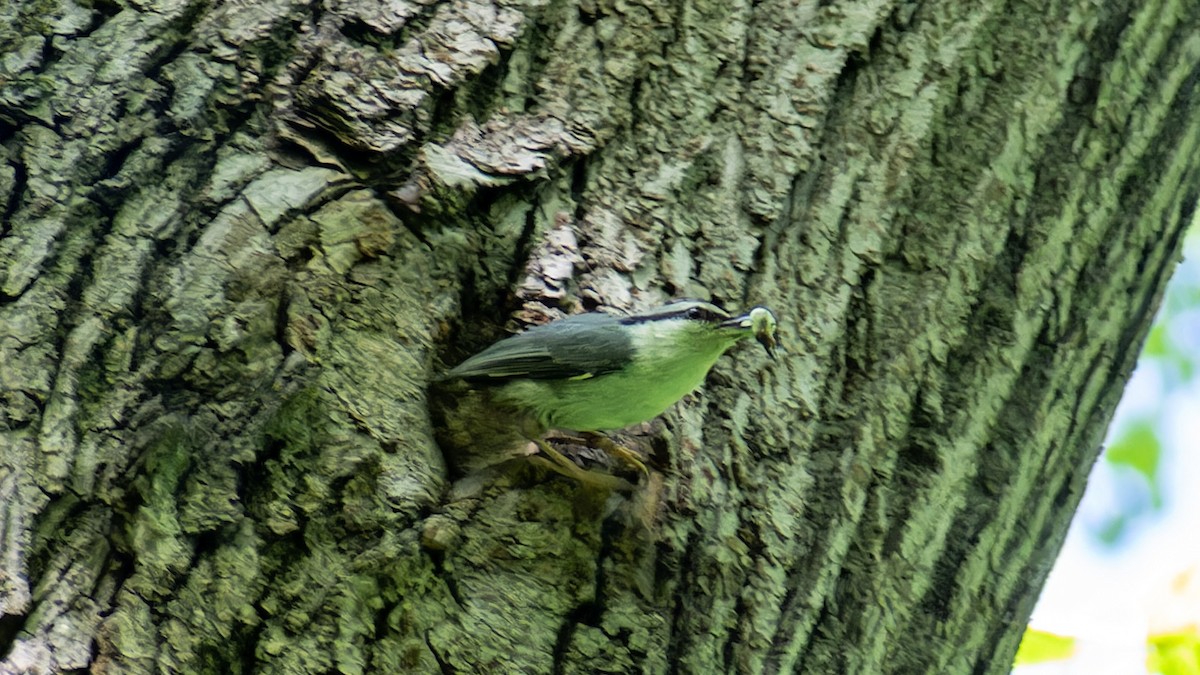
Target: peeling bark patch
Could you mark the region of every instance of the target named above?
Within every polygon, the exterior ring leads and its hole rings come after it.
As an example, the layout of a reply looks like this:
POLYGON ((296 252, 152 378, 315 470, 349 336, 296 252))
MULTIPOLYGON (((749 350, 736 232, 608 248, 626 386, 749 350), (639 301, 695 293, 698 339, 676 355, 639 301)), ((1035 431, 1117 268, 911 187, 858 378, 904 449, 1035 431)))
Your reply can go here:
MULTIPOLYGON (((456 2, 437 5, 421 31, 412 35, 385 57, 369 49, 348 46, 331 39, 320 42, 321 62, 309 73, 301 89, 300 112, 309 121, 329 131, 348 147, 382 153, 394 152, 429 133, 431 102, 439 91, 452 89, 498 60, 500 48, 513 44, 524 22, 523 6, 499 7, 487 2, 456 2)), ((386 32, 400 24, 377 23, 387 15, 371 20, 386 32)), ((402 23, 408 17, 395 17, 402 23)))

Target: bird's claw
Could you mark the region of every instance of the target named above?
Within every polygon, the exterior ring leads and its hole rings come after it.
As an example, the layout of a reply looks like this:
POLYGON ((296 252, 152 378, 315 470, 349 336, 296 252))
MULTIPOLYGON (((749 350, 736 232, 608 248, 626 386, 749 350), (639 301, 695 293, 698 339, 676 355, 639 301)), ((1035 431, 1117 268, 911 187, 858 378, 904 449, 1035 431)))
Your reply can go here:
POLYGON ((623 462, 648 478, 650 474, 648 469, 637 453, 631 449, 601 434, 590 433, 585 435, 585 439, 588 444, 623 462))
POLYGON ((559 452, 543 439, 532 440, 538 447, 545 458, 538 456, 532 457, 533 461, 540 460, 542 465, 562 475, 572 478, 585 485, 606 491, 618 490, 624 492, 632 492, 634 485, 619 477, 599 472, 586 470, 580 467, 559 452))

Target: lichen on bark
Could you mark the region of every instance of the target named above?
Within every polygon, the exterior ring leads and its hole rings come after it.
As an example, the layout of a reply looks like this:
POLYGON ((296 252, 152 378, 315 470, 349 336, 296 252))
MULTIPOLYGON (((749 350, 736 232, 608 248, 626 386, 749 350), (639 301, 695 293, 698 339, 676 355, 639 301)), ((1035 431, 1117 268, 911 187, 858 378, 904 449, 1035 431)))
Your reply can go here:
POLYGON ((397 1, 93 4, 51 0, 0 7, 0 461, 0 672, 919 672, 1005 672, 1175 258, 1198 192, 1197 8, 1180 2, 957 3, 397 1), (683 294, 778 312, 787 355, 772 365, 751 349, 732 353, 648 442, 653 476, 635 495, 597 495, 529 466, 454 484, 431 431, 424 387, 442 366, 504 334, 505 326, 598 306, 627 311, 683 294))

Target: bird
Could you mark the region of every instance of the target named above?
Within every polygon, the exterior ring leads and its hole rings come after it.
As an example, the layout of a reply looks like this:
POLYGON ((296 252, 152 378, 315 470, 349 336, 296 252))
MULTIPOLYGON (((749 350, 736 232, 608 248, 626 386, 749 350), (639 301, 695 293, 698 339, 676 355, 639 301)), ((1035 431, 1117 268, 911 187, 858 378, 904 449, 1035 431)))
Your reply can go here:
POLYGON ((456 467, 467 474, 518 456, 531 455, 530 442, 546 457, 541 463, 558 472, 595 487, 611 489, 630 485, 617 477, 583 469, 557 451, 543 437, 549 429, 583 433, 588 443, 644 472, 648 471, 636 454, 602 435, 656 418, 688 393, 698 388, 719 357, 736 344, 752 336, 774 360, 777 346, 777 320, 772 310, 760 305, 736 317, 711 302, 684 298, 645 311, 623 316, 600 312, 572 315, 502 339, 448 370, 437 380, 439 395, 431 398, 438 440, 456 467))

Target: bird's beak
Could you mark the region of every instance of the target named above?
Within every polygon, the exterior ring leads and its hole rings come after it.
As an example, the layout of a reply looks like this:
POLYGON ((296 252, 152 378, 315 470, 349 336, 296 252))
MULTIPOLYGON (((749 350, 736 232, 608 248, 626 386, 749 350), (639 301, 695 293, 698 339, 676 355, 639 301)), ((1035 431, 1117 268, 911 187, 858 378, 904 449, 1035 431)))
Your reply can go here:
POLYGON ((777 320, 771 311, 765 307, 759 306, 754 308, 748 313, 722 322, 722 327, 733 328, 752 332, 755 338, 764 349, 769 357, 774 360, 777 344, 777 320))
POLYGON ((756 334, 755 338, 764 349, 771 360, 776 360, 775 352, 778 344, 776 335, 772 332, 768 333, 764 332, 762 333, 756 334))

